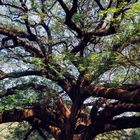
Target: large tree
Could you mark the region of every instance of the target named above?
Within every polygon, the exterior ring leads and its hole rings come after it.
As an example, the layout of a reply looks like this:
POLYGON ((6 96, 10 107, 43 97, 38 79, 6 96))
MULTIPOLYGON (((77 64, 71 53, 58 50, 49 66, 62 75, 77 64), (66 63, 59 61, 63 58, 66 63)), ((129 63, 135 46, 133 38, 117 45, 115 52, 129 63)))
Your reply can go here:
POLYGON ((140 117, 138 112, 140 112, 140 50, 139 45, 140 41, 139 30, 140 32, 139 19, 140 3, 136 0, 0 0, 0 7, 1 11, 0 16, 0 35, 1 39, 0 54, 0 106, 1 110, 0 117, 0 123, 13 122, 20 122, 25 121, 29 123, 32 127, 26 134, 24 139, 27 139, 30 134, 35 130, 46 140, 44 131, 50 134, 57 140, 92 140, 99 134, 110 131, 123 129, 140 127, 140 117))

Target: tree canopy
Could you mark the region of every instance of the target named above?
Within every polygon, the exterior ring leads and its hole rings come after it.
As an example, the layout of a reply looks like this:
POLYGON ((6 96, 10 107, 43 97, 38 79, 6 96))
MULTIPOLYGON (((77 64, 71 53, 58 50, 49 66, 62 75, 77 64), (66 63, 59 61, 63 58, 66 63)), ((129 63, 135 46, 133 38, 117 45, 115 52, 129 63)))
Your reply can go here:
POLYGON ((28 139, 30 135, 33 131, 37 131, 43 139, 47 139, 46 133, 58 140, 92 140, 99 134, 106 132, 123 129, 140 127, 140 46, 140 19, 139 21, 140 3, 138 0, 0 0, 1 18, 0 25, 0 124, 10 122, 21 122, 25 121, 31 126, 25 134, 24 140, 28 139))

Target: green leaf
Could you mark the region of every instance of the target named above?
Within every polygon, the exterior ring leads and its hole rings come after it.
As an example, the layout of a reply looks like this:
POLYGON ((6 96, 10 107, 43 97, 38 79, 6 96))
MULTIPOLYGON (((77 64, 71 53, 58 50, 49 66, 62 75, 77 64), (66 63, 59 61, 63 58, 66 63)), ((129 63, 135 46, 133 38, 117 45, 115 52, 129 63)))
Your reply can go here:
POLYGON ((134 3, 131 7, 131 8, 133 12, 138 13, 140 12, 140 2, 138 2, 134 3))
POLYGON ((109 8, 107 11, 107 13, 111 14, 116 12, 118 9, 114 7, 113 8, 109 8))
POLYGON ((27 19, 28 17, 27 13, 24 13, 21 17, 21 19, 27 19))
POLYGON ((75 22, 79 22, 80 20, 83 16, 83 14, 81 13, 76 13, 73 17, 73 19, 75 22))

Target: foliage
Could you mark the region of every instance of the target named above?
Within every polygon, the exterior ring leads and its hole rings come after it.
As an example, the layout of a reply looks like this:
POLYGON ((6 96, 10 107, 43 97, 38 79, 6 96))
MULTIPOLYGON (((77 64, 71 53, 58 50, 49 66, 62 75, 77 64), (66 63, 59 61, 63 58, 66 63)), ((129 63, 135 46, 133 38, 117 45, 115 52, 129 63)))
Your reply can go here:
POLYGON ((136 113, 140 111, 140 98, 139 94, 140 88, 140 58, 139 54, 140 50, 140 22, 139 18, 140 8, 140 2, 132 0, 104 0, 100 1, 96 0, 93 1, 89 0, 53 0, 49 1, 45 0, 37 1, 39 0, 0 0, 1 13, 0 30, 0 123, 13 122, 19 122, 15 129, 9 129, 10 134, 5 139, 22 139, 26 136, 30 140, 37 139, 37 140, 46 139, 69 140, 76 139, 77 136, 79 140, 92 140, 98 135, 97 139, 124 139, 129 136, 136 140, 139 135, 139 129, 128 134, 129 131, 121 130, 123 129, 140 127, 140 116, 136 113))

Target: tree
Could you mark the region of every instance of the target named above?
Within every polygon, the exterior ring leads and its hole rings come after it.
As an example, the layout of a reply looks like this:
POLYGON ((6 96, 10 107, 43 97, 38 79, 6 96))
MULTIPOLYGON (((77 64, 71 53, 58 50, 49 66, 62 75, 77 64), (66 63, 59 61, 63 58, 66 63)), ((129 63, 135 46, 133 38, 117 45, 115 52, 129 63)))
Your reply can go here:
POLYGON ((21 122, 26 121, 32 126, 27 132, 24 139, 28 139, 29 135, 34 131, 38 131, 39 135, 46 140, 45 132, 49 133, 57 140, 92 140, 99 134, 115 130, 140 127, 140 116, 134 114, 140 111, 140 59, 139 54, 140 50, 139 45, 140 38, 139 33, 140 30, 139 21, 140 2, 133 0, 128 1, 112 0, 63 0, 16 0, 12 1, 8 0, 0 0, 1 11, 0 32, 1 37, 0 58, 1 67, 0 68, 0 96, 1 100, 0 107, 1 111, 0 116, 0 123, 13 122, 21 122))

